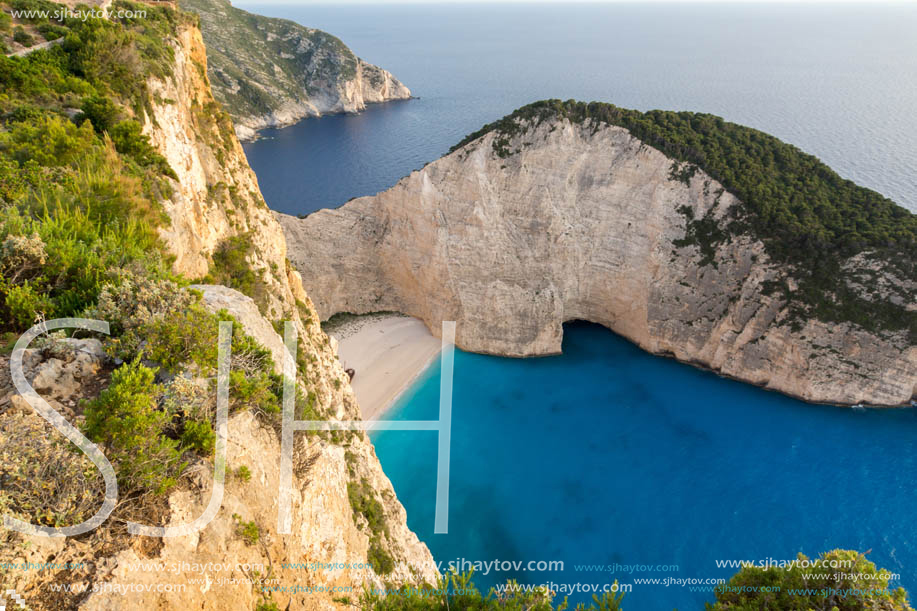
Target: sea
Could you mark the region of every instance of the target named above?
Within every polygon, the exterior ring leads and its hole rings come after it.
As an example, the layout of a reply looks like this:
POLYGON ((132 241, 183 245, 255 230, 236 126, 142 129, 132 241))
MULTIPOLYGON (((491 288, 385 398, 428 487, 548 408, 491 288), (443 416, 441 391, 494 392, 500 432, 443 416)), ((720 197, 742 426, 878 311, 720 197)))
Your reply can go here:
MULTIPOLYGON (((630 586, 623 607, 629 610, 699 609, 714 599, 713 580, 730 578, 737 560, 777 563, 838 548, 868 551, 868 559, 899 576, 893 583, 917 594, 917 527, 910 512, 917 504, 917 413, 914 409, 874 410, 811 405, 646 353, 601 326, 573 322, 566 325, 562 355, 533 359, 510 359, 455 351, 447 534, 434 533, 437 463, 436 433, 388 430, 372 434, 379 458, 408 514, 408 523, 444 566, 479 567, 472 580, 482 591, 514 579, 523 584, 547 584, 573 602, 589 602, 592 588, 615 582, 630 586)), ((841 174, 917 211, 917 4, 677 3, 272 4, 243 2, 238 7, 333 32, 366 60, 389 69, 411 89, 416 99, 370 106, 364 113, 309 119, 284 129, 270 129, 244 148, 270 207, 300 216, 383 190, 442 154, 465 135, 529 102, 547 98, 599 100, 630 108, 705 111, 770 133, 822 159, 841 174)), ((404 421, 438 418, 441 368, 435 362, 399 400, 386 417, 404 421)))
POLYGON ((264 139, 244 147, 269 206, 284 213, 301 214, 342 204, 352 197, 376 193, 443 154, 464 136, 530 102, 551 98, 609 102, 626 108, 680 110, 710 113, 768 132, 822 159, 840 174, 917 212, 917 3, 811 4, 801 3, 563 3, 551 4, 496 3, 284 5, 244 2, 236 6, 262 14, 289 19, 336 34, 365 60, 386 68, 407 85, 418 99, 372 106, 360 115, 341 115, 303 121, 290 128, 263 131, 264 139))

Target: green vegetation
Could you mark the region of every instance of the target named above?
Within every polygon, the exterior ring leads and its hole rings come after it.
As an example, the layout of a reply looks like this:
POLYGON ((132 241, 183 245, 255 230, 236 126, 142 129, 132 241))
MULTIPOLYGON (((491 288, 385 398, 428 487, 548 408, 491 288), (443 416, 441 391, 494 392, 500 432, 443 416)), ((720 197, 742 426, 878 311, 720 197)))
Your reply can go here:
POLYGON ((114 372, 111 384, 96 400, 87 402, 85 430, 90 439, 104 444, 126 492, 150 490, 161 494, 173 486, 185 465, 179 460, 184 451, 210 457, 216 440, 214 403, 218 328, 221 321, 233 321, 230 385, 230 412, 251 409, 264 414, 278 414, 281 408, 282 378, 274 373, 269 352, 244 333, 238 323, 224 311, 215 314, 207 311, 197 295, 190 294, 172 282, 128 277, 119 284, 104 287, 98 306, 89 314, 109 321, 114 336, 107 344, 107 350, 114 356, 132 361, 114 372), (155 369, 140 363, 141 359, 148 363, 155 363, 170 374, 171 380, 164 384, 154 384, 155 369))
POLYGON ((120 487, 126 490, 149 489, 159 493, 169 490, 175 483, 175 476, 180 469, 178 443, 160 434, 171 420, 171 415, 157 408, 156 400, 163 388, 154 383, 155 371, 137 361, 114 371, 110 386, 95 399, 86 404, 84 431, 93 442, 106 444, 106 455, 116 468, 120 487))
POLYGON ((252 297, 263 311, 266 298, 266 288, 259 277, 252 268, 248 258, 252 251, 252 246, 249 233, 230 237, 222 241, 215 250, 212 256, 213 262, 208 274, 201 282, 226 285, 252 297))
POLYGON ((234 470, 233 474, 238 481, 246 482, 250 482, 252 475, 250 469, 246 465, 242 465, 234 470))
POLYGON ((152 167, 160 174, 164 175, 177 180, 177 176, 164 157, 154 150, 146 135, 142 134, 142 126, 137 121, 129 119, 119 122, 112 127, 110 133, 111 140, 118 152, 131 158, 140 166, 146 168, 152 167))
POLYGON ((79 98, 94 93, 112 96, 141 116, 149 107, 149 94, 146 83, 150 76, 164 77, 172 73, 173 52, 167 41, 174 38, 179 25, 195 22, 194 18, 168 7, 117 0, 111 7, 113 13, 118 10, 145 11, 146 17, 133 19, 74 18, 62 16, 61 5, 45 0, 14 0, 5 4, 20 10, 42 10, 52 17, 61 15, 60 19, 35 17, 32 21, 43 36, 51 39, 64 38, 63 44, 22 58, 5 59, 0 65, 0 82, 3 86, 0 96, 0 113, 5 113, 21 100, 41 98, 43 108, 58 109, 80 107, 79 98))
POLYGON ((31 35, 21 26, 16 26, 14 29, 13 38, 14 42, 22 45, 27 47, 33 45, 35 41, 31 35))
MULTIPOLYGON (((580 125, 589 121, 595 130, 601 123, 623 127, 638 139, 674 159, 670 177, 689 182, 699 167, 744 203, 731 218, 722 221, 688 218, 688 235, 678 246, 695 245, 700 248, 704 262, 712 264, 716 247, 739 233, 749 233, 762 240, 773 260, 791 269, 800 286, 793 292, 783 283, 776 287, 789 302, 795 322, 813 316, 826 321, 849 321, 870 330, 907 331, 911 343, 917 341, 917 312, 909 312, 876 294, 870 300, 849 286, 841 263, 851 256, 864 252, 897 277, 917 282, 917 216, 879 194, 840 177, 817 158, 760 131, 731 123, 713 115, 684 112, 626 110, 609 104, 551 100, 532 103, 464 138, 452 151, 494 131, 493 151, 502 158, 514 154, 508 149, 510 138, 544 121, 562 117, 580 125)), ((907 304, 917 301, 916 291, 896 285, 900 302, 907 304)))
POLYGON ((257 524, 253 521, 244 521, 239 514, 233 513, 232 518, 236 525, 236 534, 249 546, 256 544, 260 537, 260 530, 257 524))
MULTIPOLYGON (((253 410, 275 419, 281 409, 282 377, 274 373, 270 353, 251 338, 226 311, 212 313, 205 309, 198 294, 183 289, 175 282, 127 273, 120 283, 105 285, 96 307, 88 312, 91 316, 109 321, 113 337, 106 342, 106 349, 112 356, 131 361, 114 372, 111 384, 99 397, 85 405, 87 437, 104 445, 116 468, 123 490, 129 493, 148 491, 162 493, 172 487, 192 455, 212 456, 215 442, 215 390, 218 361, 217 340, 220 321, 233 322, 230 368, 230 412, 253 410), (167 383, 155 384, 153 362, 166 374, 167 383)), ((247 482, 252 476, 247 467, 240 467, 234 475, 247 482)))
MULTIPOLYGON (((904 589, 888 590, 888 572, 877 568, 857 551, 834 550, 819 556, 825 562, 841 561, 853 563, 845 568, 801 567, 772 568, 750 567, 741 569, 725 586, 716 588, 716 602, 704 605, 708 611, 758 611, 770 609, 784 611, 864 611, 868 610, 913 611, 904 589)), ((552 594, 543 588, 526 591, 510 581, 502 593, 493 589, 485 596, 474 586, 472 573, 445 575, 435 586, 426 585, 400 588, 388 585, 387 589, 400 590, 401 594, 384 596, 365 588, 358 606, 366 611, 423 611, 439 609, 541 611, 559 611, 569 608, 566 600, 555 602, 552 594)), ((578 604, 576 609, 583 611, 621 611, 624 598, 624 593, 607 593, 602 597, 594 596, 591 605, 578 604)), ((799 560, 809 560, 801 554, 799 560)))
POLYGON ((261 598, 256 605, 255 611, 281 611, 280 607, 274 602, 270 600, 261 598))
POLYGON ((121 358, 142 357, 157 363, 173 375, 191 371, 198 376, 211 377, 217 375, 218 357, 216 340, 220 321, 233 322, 230 386, 231 409, 252 408, 267 413, 277 413, 281 410, 282 377, 274 373, 270 352, 244 333, 240 324, 226 311, 211 313, 205 308, 199 296, 182 291, 176 283, 164 281, 157 286, 149 282, 139 283, 135 280, 128 280, 116 288, 105 287, 95 313, 109 321, 119 334, 109 345, 110 353, 121 358), (139 306, 143 315, 135 316, 139 306))
POLYGON ((369 530, 370 542, 367 560, 377 574, 382 575, 389 574, 394 568, 394 560, 382 544, 382 537, 388 534, 388 529, 385 521, 384 508, 378 500, 372 487, 367 480, 363 479, 360 483, 348 482, 348 495, 354 517, 362 516, 369 530))
MULTIPOLYGON (((208 72, 216 98, 239 123, 273 113, 290 101, 308 100, 312 96, 335 96, 340 84, 355 77, 358 59, 350 49, 337 37, 322 31, 304 27, 292 21, 256 15, 234 7, 226 0, 181 0, 182 7, 200 15, 202 32, 208 51, 208 72)), ((377 72, 367 69, 363 75, 371 79, 377 72)))
POLYGON ((50 23, 44 23, 36 27, 46 41, 50 41, 60 39, 67 33, 67 29, 64 27, 50 23))
MULTIPOLYGON (((18 58, 0 57, 0 332, 14 336, 42 319, 84 315, 109 321, 112 334, 104 339, 107 353, 126 364, 114 371, 110 385, 96 399, 83 403, 86 436, 101 444, 115 467, 121 489, 132 500, 171 489, 195 455, 209 457, 214 450, 216 343, 220 321, 233 321, 230 411, 253 410, 275 419, 281 404, 282 378, 274 373, 269 352, 250 338, 226 312, 210 313, 186 280, 171 274, 171 260, 157 234, 166 219, 159 203, 171 194, 174 173, 140 128, 151 103, 146 83, 149 77, 171 75, 173 54, 170 43, 181 25, 196 20, 167 6, 135 5, 118 0, 112 8, 143 8, 147 18, 134 20, 34 20, 39 32, 66 39, 59 45, 18 58)), ((73 495, 69 486, 60 486, 59 512, 50 514, 23 492, 9 503, 24 515, 48 523, 79 517, 95 496, 73 495)), ((216 254, 216 273, 228 283, 251 293, 260 285, 243 264, 248 251, 243 240, 234 240, 216 254)), ((13 0, 16 8, 59 11, 60 5, 41 0, 13 0)), ((16 478, 32 472, 18 468, 16 478)))
MULTIPOLYGON (((473 572, 459 574, 453 572, 441 578, 435 586, 399 587, 388 585, 385 590, 400 592, 383 596, 365 588, 358 607, 366 611, 422 611, 444 609, 459 609, 463 611, 564 611, 569 606, 566 600, 554 605, 553 594, 542 587, 527 592, 511 580, 503 593, 492 589, 485 597, 475 586, 472 580, 473 572)), ((579 604, 575 607, 576 611, 621 611, 624 593, 606 593, 601 597, 594 595, 591 605, 579 604)))
MULTIPOLYGON (((844 611, 857 611, 871 609, 881 609, 889 611, 913 611, 904 588, 888 591, 888 571, 880 570, 862 554, 855 551, 835 550, 821 555, 820 559, 826 562, 839 561, 853 563, 841 569, 808 566, 804 568, 797 565, 785 568, 745 567, 731 578, 725 588, 717 588, 716 603, 706 605, 707 611, 757 611, 763 609, 778 609, 784 611, 807 611, 813 609, 844 611), (763 593, 762 588, 772 590, 763 593)), ((809 560, 800 553, 799 560, 809 560)))
POLYGON ((209 455, 213 453, 216 439, 216 435, 212 424, 206 420, 189 420, 184 425, 184 430, 181 435, 180 440, 183 447, 189 448, 202 455, 209 455))
MULTIPOLYGON (((121 269, 134 268, 152 277, 166 278, 168 261, 156 232, 164 217, 158 203, 172 191, 165 177, 176 175, 140 132, 140 123, 131 117, 143 112, 148 75, 168 75, 173 53, 166 42, 183 18, 172 9, 144 6, 149 18, 134 23, 91 19, 36 20, 45 31, 66 36, 64 44, 19 58, 0 57, 0 244, 0 323, 5 331, 21 330, 42 319, 77 315, 95 303, 104 286, 119 283, 121 269), (71 122, 65 110, 79 106, 84 112, 71 122)), ((60 5, 40 0, 15 0, 16 9, 41 9, 59 13, 60 5)), ((118 1, 115 6, 128 8, 134 5, 118 1)))
MULTIPOLYGON (((226 311, 211 313, 204 306, 198 293, 185 290, 174 281, 126 272, 118 283, 108 284, 103 288, 96 307, 89 311, 90 316, 109 321, 113 337, 106 341, 106 350, 113 356, 133 363, 116 370, 110 387, 97 400, 86 404, 86 431, 91 439, 105 444, 107 453, 113 452, 116 469, 126 491, 145 491, 164 492, 172 486, 184 467, 178 457, 187 452, 207 457, 212 455, 215 442, 215 380, 218 364, 217 338, 220 321, 233 322, 230 368, 230 411, 253 410, 273 418, 281 411, 282 377, 274 373, 270 353, 251 338, 226 311), (153 383, 155 369, 139 363, 155 363, 170 379, 161 385, 153 383)), ((245 481, 252 476, 247 468, 239 467, 238 476, 245 481)))

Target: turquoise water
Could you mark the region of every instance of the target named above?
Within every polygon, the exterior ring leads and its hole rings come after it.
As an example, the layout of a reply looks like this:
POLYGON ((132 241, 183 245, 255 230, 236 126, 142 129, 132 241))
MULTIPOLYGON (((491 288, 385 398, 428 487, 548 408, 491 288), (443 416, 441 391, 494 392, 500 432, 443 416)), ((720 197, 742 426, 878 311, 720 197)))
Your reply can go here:
MULTIPOLYGON (((511 577, 527 583, 633 583, 635 578, 726 578, 734 571, 715 567, 715 559, 792 559, 799 551, 811 556, 836 547, 871 550, 870 559, 902 576, 901 584, 917 594, 917 531, 910 513, 917 500, 913 487, 917 411, 857 411, 805 404, 644 353, 601 327, 569 324, 562 356, 519 361, 457 352, 449 535, 433 534, 436 440, 434 433, 392 432, 373 434, 379 457, 408 513, 408 522, 439 560, 562 560, 566 569, 549 574, 510 571, 476 576, 484 588, 511 577), (678 565, 678 570, 635 574, 575 570, 578 564, 678 565)), ((238 6, 333 32, 365 59, 393 71, 420 99, 370 107, 364 114, 309 119, 244 146, 270 207, 293 215, 340 205, 351 197, 375 193, 442 154, 466 134, 528 102, 549 97, 600 100, 643 110, 655 108, 709 112, 769 132, 818 156, 842 174, 917 211, 917 45, 915 4, 703 3, 638 3, 313 5, 242 3, 238 6)), ((634 585, 627 610, 697 609, 713 596, 682 587, 634 585)), ((436 418, 439 370, 434 366, 396 406, 392 417, 404 419, 436 418)))
MULTIPOLYGON (((810 405, 643 352, 600 326, 580 323, 566 325, 562 356, 520 360, 456 352, 449 534, 433 535, 436 458, 436 433, 392 431, 372 434, 377 452, 408 514, 408 525, 427 543, 437 560, 563 560, 565 570, 546 573, 509 571, 476 576, 477 585, 487 587, 511 577, 525 583, 633 583, 634 578, 728 578, 735 570, 715 568, 716 559, 793 559, 799 551, 811 556, 836 547, 872 550, 868 558, 903 577, 899 584, 917 593, 917 547, 912 510, 917 504, 913 477, 917 463, 917 410, 856 410, 810 405), (634 574, 576 570, 576 565, 611 564, 678 565, 678 570, 634 574)), ((713 595, 677 586, 634 585, 626 604, 629 610, 698 609, 713 595)), ((433 365, 388 415, 396 419, 435 419, 438 413, 439 365, 433 365)))

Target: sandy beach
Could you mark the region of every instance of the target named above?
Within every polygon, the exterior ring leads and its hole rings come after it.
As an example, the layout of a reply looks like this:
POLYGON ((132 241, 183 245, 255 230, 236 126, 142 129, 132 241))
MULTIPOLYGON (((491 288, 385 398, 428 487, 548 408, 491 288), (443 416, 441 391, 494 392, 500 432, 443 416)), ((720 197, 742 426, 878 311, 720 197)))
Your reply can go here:
POLYGON ((398 314, 385 313, 350 317, 327 326, 326 332, 338 341, 338 356, 345 368, 353 368, 356 372, 352 384, 364 420, 379 419, 395 400, 441 352, 441 340, 432 336, 422 322, 414 318, 398 314))

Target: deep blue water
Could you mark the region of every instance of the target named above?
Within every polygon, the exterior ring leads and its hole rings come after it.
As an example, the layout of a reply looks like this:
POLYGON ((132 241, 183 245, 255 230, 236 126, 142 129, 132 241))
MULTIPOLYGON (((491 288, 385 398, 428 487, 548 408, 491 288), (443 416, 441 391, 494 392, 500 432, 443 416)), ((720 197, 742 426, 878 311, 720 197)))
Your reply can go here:
POLYGON ((394 184, 398 179, 443 154, 463 136, 529 102, 546 98, 600 100, 642 110, 655 108, 710 112, 773 134, 816 155, 846 177, 868 186, 917 212, 917 35, 917 4, 725 4, 482 4, 303 6, 241 2, 238 6, 263 14, 284 17, 334 33, 365 59, 389 69, 421 99, 374 107, 362 115, 307 119, 289 130, 266 130, 267 139, 244 147, 270 207, 295 215, 342 204, 351 197, 376 193, 394 184))
MULTIPOLYGON (((633 578, 728 578, 735 570, 715 568, 716 559, 793 559, 799 551, 811 557, 837 547, 869 551, 872 562, 902 575, 901 585, 917 593, 917 545, 912 511, 917 502, 913 476, 917 467, 917 410, 854 410, 807 404, 646 353, 602 327, 581 323, 566 325, 562 356, 522 360, 455 352, 449 534, 433 535, 436 462, 436 433, 392 431, 372 434, 378 455, 408 515, 408 525, 427 543, 437 560, 563 560, 565 570, 551 573, 503 572, 476 576, 476 585, 485 588, 511 577, 525 583, 631 583, 633 578), (678 571, 635 574, 575 571, 575 564, 613 564, 678 565, 678 571)), ((712 594, 692 593, 686 587, 637 585, 625 600, 628 610, 699 609, 712 594)), ((438 363, 398 402, 389 416, 399 420, 438 418, 439 368, 438 363)))

